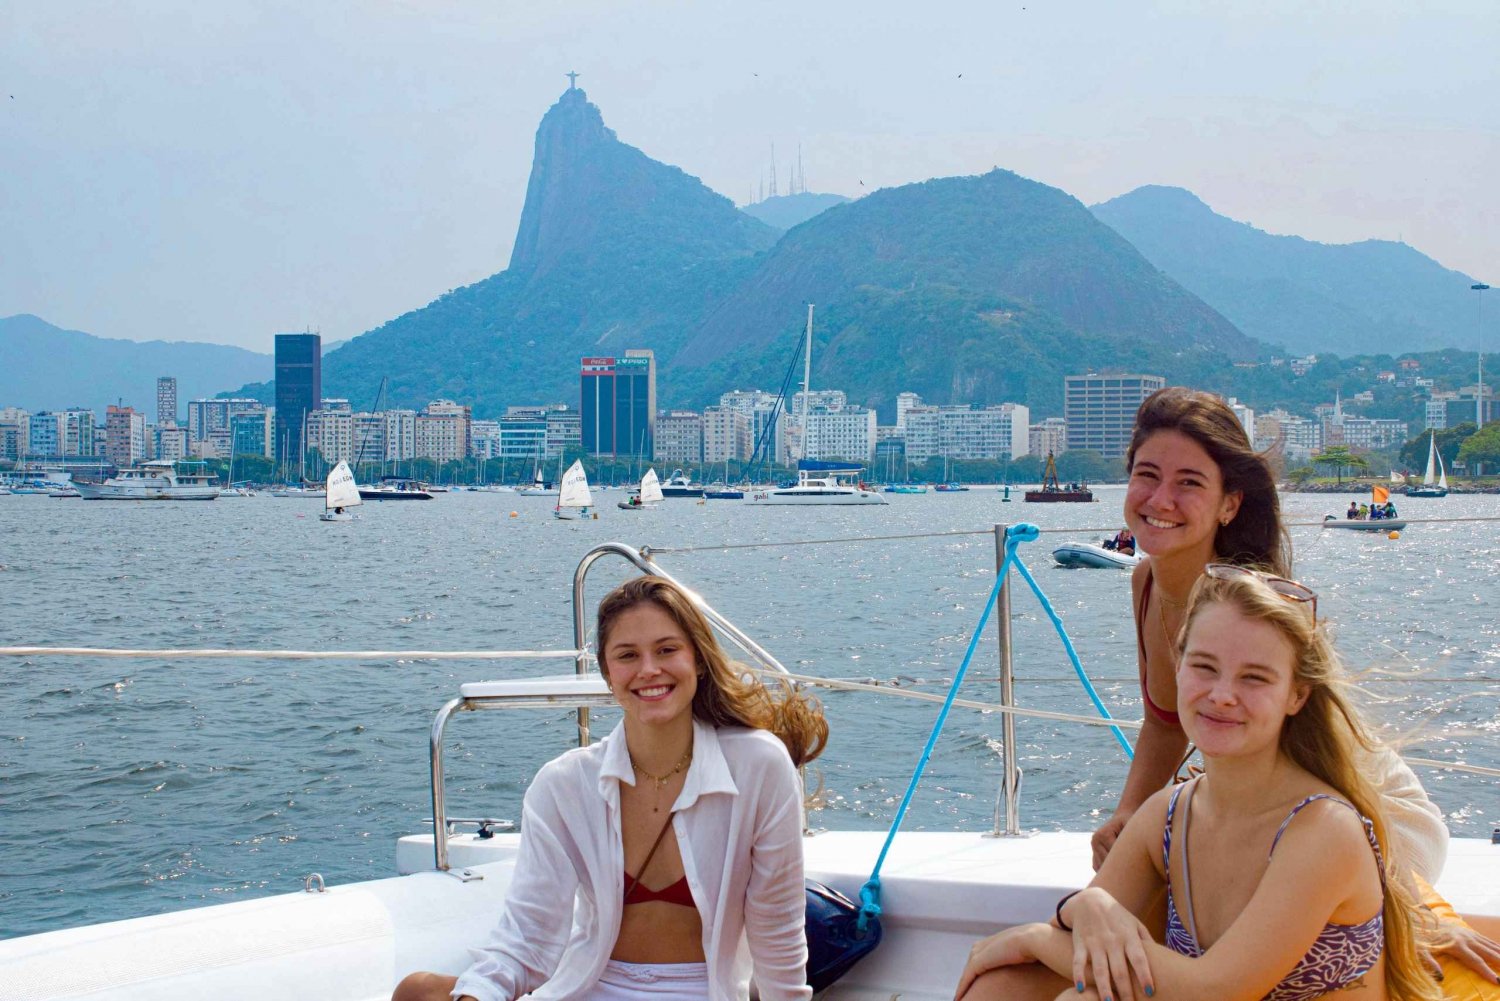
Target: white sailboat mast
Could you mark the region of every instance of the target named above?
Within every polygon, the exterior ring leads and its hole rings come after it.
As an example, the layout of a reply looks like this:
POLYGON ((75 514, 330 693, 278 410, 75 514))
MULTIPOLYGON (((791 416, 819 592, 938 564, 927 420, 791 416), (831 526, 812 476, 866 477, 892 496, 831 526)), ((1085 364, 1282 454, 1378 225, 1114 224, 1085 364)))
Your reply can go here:
POLYGON ((808 303, 806 330, 806 338, 804 354, 804 380, 803 384, 804 404, 802 419, 802 431, 801 458, 805 460, 808 456, 808 443, 810 427, 811 396, 810 379, 814 304, 808 303))

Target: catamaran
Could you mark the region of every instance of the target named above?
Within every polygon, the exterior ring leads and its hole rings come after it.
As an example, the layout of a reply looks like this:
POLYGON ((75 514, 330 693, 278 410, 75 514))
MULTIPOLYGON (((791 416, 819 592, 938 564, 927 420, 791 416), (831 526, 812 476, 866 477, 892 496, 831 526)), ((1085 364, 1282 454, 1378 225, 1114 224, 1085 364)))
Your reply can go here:
POLYGON ((355 517, 349 509, 363 503, 360 492, 352 471, 346 461, 340 461, 329 473, 326 481, 325 510, 319 517, 322 522, 350 522, 355 517))
POLYGON ((798 482, 792 486, 756 490, 749 498, 750 502, 765 505, 881 505, 889 503, 883 495, 865 486, 858 477, 863 468, 857 464, 803 459, 798 462, 798 482))

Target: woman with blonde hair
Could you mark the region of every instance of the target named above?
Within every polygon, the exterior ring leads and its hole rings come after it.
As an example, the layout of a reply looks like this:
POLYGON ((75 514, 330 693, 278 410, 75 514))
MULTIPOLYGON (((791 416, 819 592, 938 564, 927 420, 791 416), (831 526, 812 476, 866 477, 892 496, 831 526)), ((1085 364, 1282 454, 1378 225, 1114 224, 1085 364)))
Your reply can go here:
POLYGON ((1316 597, 1307 587, 1279 576, 1218 563, 1208 565, 1188 600, 1177 661, 1177 704, 1183 728, 1205 757, 1204 775, 1153 795, 1131 818, 1090 887, 1059 902, 1055 923, 1014 927, 975 945, 956 992, 967 1001, 1014 996, 1004 968, 1037 962, 1072 985, 1054 997, 1304 1001, 1334 993, 1364 1001, 1432 1001, 1443 996, 1423 964, 1418 945, 1419 911, 1387 863, 1386 797, 1361 772, 1360 761, 1375 745, 1344 693, 1343 671, 1316 613, 1316 597), (1088 909, 1125 909, 1140 919, 1164 890, 1167 909, 1165 946, 1142 934, 1075 949, 1072 921, 1088 909))
POLYGON ((816 702, 785 687, 776 695, 729 660, 689 593, 666 579, 645 575, 608 593, 599 606, 595 635, 599 666, 625 717, 602 742, 565 753, 542 767, 526 792, 520 850, 499 924, 460 977, 415 973, 399 984, 392 1001, 559 999, 586 1001, 740 1001, 749 997, 752 974, 760 999, 808 999, 802 856, 802 792, 796 769, 822 752, 828 729, 816 702))

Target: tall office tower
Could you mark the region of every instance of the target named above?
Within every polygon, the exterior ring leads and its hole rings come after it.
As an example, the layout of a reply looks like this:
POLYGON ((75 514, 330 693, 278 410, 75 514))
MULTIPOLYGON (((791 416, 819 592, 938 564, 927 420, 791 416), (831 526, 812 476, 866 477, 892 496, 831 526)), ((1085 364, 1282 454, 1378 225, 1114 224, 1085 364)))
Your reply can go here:
POLYGON ((173 377, 163 376, 157 379, 156 422, 157 428, 166 428, 178 426, 177 380, 173 377))
POLYGON ((1064 417, 1066 421, 1067 446, 1069 450, 1085 449, 1099 452, 1105 458, 1121 458, 1127 452, 1137 410, 1146 397, 1165 386, 1165 379, 1159 376, 1138 374, 1089 374, 1065 377, 1064 417))
POLYGON ((581 359, 581 416, 582 448, 591 455, 650 457, 654 452, 654 424, 656 396, 654 354, 649 350, 629 350, 623 358, 587 357, 581 359))
POLYGON ((317 334, 278 334, 275 338, 275 457, 278 467, 298 463, 303 454, 307 415, 320 407, 322 396, 321 371, 321 337, 317 334))

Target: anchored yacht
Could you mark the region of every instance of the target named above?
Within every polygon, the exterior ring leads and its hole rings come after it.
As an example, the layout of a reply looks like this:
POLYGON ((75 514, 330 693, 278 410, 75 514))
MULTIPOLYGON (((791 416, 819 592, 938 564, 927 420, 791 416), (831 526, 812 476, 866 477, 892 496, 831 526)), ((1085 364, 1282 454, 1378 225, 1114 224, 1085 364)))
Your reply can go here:
MULTIPOLYGON (((175 460, 158 460, 122 470, 99 485, 74 482, 74 486, 84 500, 145 500, 198 501, 217 499, 221 491, 213 477, 202 471, 196 472, 179 471, 175 460)), ((193 463, 201 468, 202 463, 193 463)))
POLYGON ((845 505, 888 504, 887 500, 879 493, 866 487, 858 478, 863 467, 844 463, 803 460, 799 463, 797 483, 792 486, 758 489, 748 498, 754 503, 772 505, 845 505))

